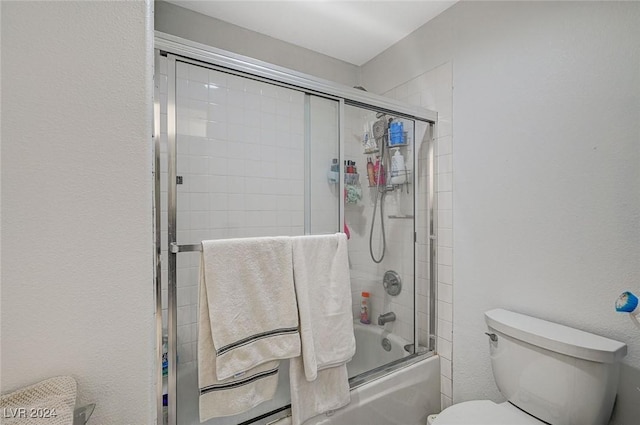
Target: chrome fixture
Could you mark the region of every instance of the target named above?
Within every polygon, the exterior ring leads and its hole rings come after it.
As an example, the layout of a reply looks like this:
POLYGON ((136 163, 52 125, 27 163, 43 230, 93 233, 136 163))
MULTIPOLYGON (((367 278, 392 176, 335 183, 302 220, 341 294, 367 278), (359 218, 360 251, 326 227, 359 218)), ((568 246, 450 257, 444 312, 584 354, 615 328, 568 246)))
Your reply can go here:
POLYGON ((498 339, 497 335, 494 333, 485 332, 486 335, 490 337, 489 338, 492 342, 496 342, 498 339))
POLYGON ((390 322, 394 322, 396 320, 396 316, 394 312, 389 312, 384 314, 383 314, 378 317, 378 325, 382 326, 386 323, 390 322))
MULTIPOLYGON (((407 344, 405 345, 404 346, 404 350, 410 354, 412 354, 416 353, 415 350, 415 345, 413 344, 407 344)), ((428 350, 425 346, 419 345, 418 346, 417 354, 423 354, 427 352, 428 352, 428 350)))
POLYGON ((392 345, 388 338, 383 338, 381 344, 384 350, 388 352, 392 350, 392 345))
POLYGON ((383 280, 383 286, 388 294, 391 296, 395 296, 399 295, 402 289, 402 284, 401 279, 398 273, 392 270, 388 270, 384 275, 383 280))

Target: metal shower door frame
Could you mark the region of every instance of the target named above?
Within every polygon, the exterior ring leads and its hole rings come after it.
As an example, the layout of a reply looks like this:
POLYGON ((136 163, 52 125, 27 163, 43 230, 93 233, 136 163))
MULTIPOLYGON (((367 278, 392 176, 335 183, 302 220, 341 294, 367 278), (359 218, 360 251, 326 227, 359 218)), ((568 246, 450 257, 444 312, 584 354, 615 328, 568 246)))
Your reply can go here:
MULTIPOLYGON (((167 204, 168 220, 168 303, 167 307, 168 353, 168 425, 177 425, 177 253, 199 251, 200 245, 177 245, 177 166, 176 65, 177 61, 198 65, 203 63, 236 75, 249 76, 258 80, 301 91, 307 94, 339 101, 339 151, 340 163, 344 157, 344 117, 345 105, 372 108, 426 123, 433 136, 437 119, 437 113, 336 84, 293 71, 168 35, 156 32, 156 69, 159 70, 159 55, 167 56, 168 65, 167 73, 168 77, 167 112, 168 172, 167 204)), ((157 384, 158 424, 163 423, 162 406, 162 315, 161 292, 162 271, 161 266, 161 233, 160 212, 162 207, 160 201, 160 114, 159 95, 156 82, 154 109, 155 186, 156 255, 155 260, 156 277, 155 282, 157 333, 156 337, 158 345, 156 358, 158 362, 157 384)), ((433 157, 434 137, 429 138, 429 188, 428 192, 430 287, 431 303, 430 310, 429 350, 435 350, 435 233, 434 211, 435 207, 433 157)), ((414 284, 414 343, 417 344, 417 293, 414 284)), ((366 375, 381 376, 400 366, 395 363, 366 375)), ((339 204, 339 231, 344 228, 344 203, 341 198, 339 204)), ((339 193, 344 191, 344 174, 340 172, 339 193)), ((414 184, 414 209, 417 196, 417 184, 414 184)), ((417 156, 414 152, 414 170, 417 170, 417 156)), ((414 239, 414 268, 415 264, 415 243, 414 239)), ((305 234, 309 230, 305 224, 305 234)))

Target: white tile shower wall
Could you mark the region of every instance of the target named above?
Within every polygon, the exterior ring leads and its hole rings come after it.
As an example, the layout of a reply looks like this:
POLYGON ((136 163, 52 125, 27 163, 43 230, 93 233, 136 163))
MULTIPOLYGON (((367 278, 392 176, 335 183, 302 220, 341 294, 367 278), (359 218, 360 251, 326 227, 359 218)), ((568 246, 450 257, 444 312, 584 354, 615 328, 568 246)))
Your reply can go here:
MULTIPOLYGON (((338 196, 339 185, 330 183, 327 174, 330 169, 332 159, 339 157, 339 130, 338 126, 339 118, 339 103, 333 100, 312 96, 310 100, 310 144, 309 148, 310 162, 310 234, 322 234, 335 233, 338 228, 339 219, 338 212, 339 203, 342 197, 338 196)), ((304 172, 303 164, 299 164, 298 172, 301 176, 304 172)))
POLYGON ((420 134, 416 142, 416 147, 418 158, 418 168, 416 176, 417 191, 416 220, 417 251, 416 256, 417 273, 418 319, 419 344, 428 346, 429 340, 429 319, 430 293, 429 289, 430 279, 429 246, 430 241, 429 236, 430 232, 429 223, 429 198, 425 195, 428 193, 429 177, 429 163, 428 165, 430 140, 433 139, 432 128, 426 128, 424 134, 420 134))
MULTIPOLYGON (((437 191, 437 237, 436 241, 437 247, 436 261, 437 265, 437 349, 441 357, 441 400, 443 409, 452 404, 452 387, 453 295, 452 260, 453 256, 452 195, 453 186, 452 149, 452 67, 451 62, 447 62, 408 81, 388 91, 385 96, 437 111, 438 117, 435 152, 437 191)), ((426 260, 425 254, 420 254, 418 261, 426 260)), ((423 314, 419 307, 419 315, 423 314)), ((419 303, 420 307, 427 304, 419 303)), ((425 160, 420 156, 419 161, 425 160)), ((421 337, 425 336, 421 330, 421 337)))
MULTIPOLYGON (((391 219, 387 216, 413 215, 412 193, 406 194, 406 188, 388 193, 384 201, 385 230, 387 246, 385 256, 381 263, 377 264, 372 261, 369 250, 369 237, 374 209, 376 189, 368 186, 366 163, 367 156, 362 151, 363 124, 377 120, 374 112, 347 105, 345 113, 345 159, 356 162, 362 194, 362 199, 355 204, 345 204, 345 222, 350 230, 349 253, 351 265, 351 274, 354 317, 359 317, 362 291, 368 291, 370 295, 370 313, 372 326, 376 326, 377 317, 381 314, 392 311, 396 314, 396 321, 384 325, 386 329, 399 335, 409 341, 413 341, 414 320, 413 289, 414 274, 413 263, 413 219, 391 219), (383 274, 388 270, 394 270, 400 275, 403 285, 401 293, 394 298, 385 293, 382 283, 383 274)), ((378 203, 373 236, 373 250, 376 257, 380 257, 382 250, 382 242, 380 230, 380 212, 378 203)), ((402 152, 408 165, 412 163, 412 147, 406 147, 402 152)))
MULTIPOLYGON (((298 235, 304 233, 304 95, 298 92, 192 65, 178 63, 176 87, 177 93, 177 174, 182 177, 182 184, 178 185, 177 202, 177 239, 180 244, 196 244, 203 240, 237 237, 286 235, 298 235)), ((185 253, 178 256, 177 281, 178 363, 182 364, 196 360, 199 253, 185 253)), ((167 181, 166 134, 162 134, 162 161, 162 193, 163 197, 162 224, 164 236, 167 227, 166 197, 167 181)), ((162 100, 167 93, 166 59, 162 59, 160 71, 160 83, 162 100)), ((163 308, 167 306, 166 283, 163 279, 163 308)), ((163 259, 166 259, 166 240, 163 240, 163 259)), ((163 261, 163 275, 166 275, 166 261, 163 261)), ((161 110, 163 120, 166 120, 166 110, 161 110)))

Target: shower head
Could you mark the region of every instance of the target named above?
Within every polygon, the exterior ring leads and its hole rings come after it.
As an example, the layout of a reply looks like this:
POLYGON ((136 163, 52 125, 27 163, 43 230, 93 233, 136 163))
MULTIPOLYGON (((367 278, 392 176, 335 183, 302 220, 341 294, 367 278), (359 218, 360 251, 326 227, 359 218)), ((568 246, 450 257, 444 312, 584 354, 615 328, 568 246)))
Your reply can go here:
POLYGON ((387 122, 384 118, 374 122, 373 127, 373 134, 375 139, 379 139, 383 137, 384 137, 387 126, 387 122))

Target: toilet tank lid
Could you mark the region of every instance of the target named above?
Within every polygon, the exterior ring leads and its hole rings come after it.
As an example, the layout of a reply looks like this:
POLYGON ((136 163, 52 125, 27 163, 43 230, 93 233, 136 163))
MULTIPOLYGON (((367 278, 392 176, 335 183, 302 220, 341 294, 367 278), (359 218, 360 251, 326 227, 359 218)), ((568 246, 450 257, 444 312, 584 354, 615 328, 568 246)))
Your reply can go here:
POLYGON ((551 351, 582 359, 604 363, 613 363, 622 359, 628 353, 626 344, 590 333, 555 323, 502 309, 496 309, 485 312, 485 321, 489 327, 508 336, 551 351))

